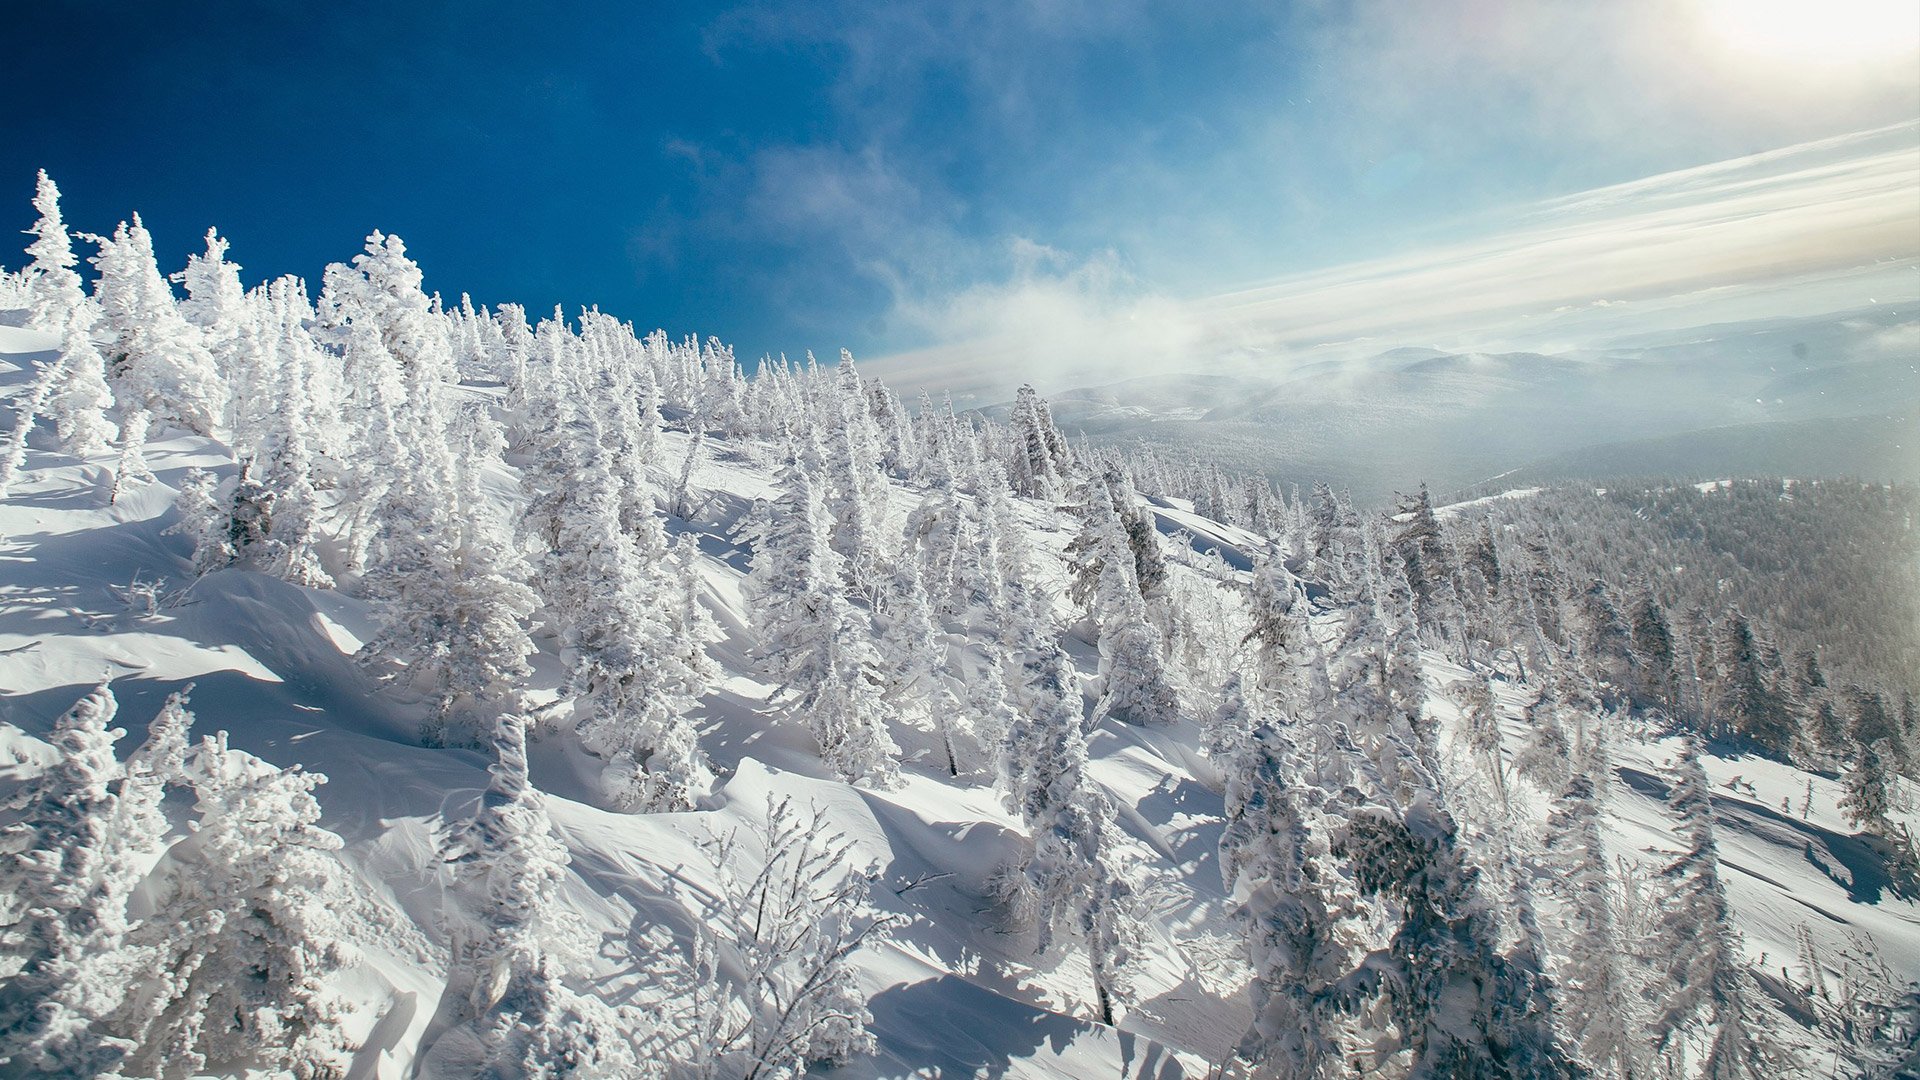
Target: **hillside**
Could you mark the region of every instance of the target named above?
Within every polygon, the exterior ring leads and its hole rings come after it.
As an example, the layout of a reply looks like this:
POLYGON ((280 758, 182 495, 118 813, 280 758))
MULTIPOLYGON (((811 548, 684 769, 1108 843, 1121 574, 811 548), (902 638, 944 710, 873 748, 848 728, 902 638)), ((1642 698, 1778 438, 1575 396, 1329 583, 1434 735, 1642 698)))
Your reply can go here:
MULTIPOLYGON (((289 281, 242 293, 213 248, 188 274, 189 302, 113 277, 140 239, 122 227, 94 296, 75 298, 53 334, 43 309, 13 311, 0 335, 10 460, 0 507, 0 776, 8 803, 8 920, 5 1053, 54 1039, 140 1074, 385 1076, 740 1075, 1195 1077, 1317 1060, 1327 1075, 1556 1075, 1719 1060, 1882 1075, 1913 1061, 1912 973, 1920 970, 1908 758, 1870 769, 1843 738, 1826 773, 1755 753, 1747 715, 1652 687, 1645 666, 1611 669, 1583 582, 1503 535, 1474 563, 1475 514, 1364 517, 1331 492, 1223 524, 1171 492, 1140 497, 1118 459, 1075 452, 1029 393, 1000 427, 906 407, 853 366, 744 375, 723 348, 646 336, 591 311, 574 326, 429 302, 403 247, 376 234, 353 267, 333 266, 317 305, 289 281), (93 350, 114 391, 115 440, 75 451, 77 375, 93 350), (1891 797, 1872 814, 1842 808, 1869 781, 1891 797), (192 749, 173 747, 179 691, 193 716, 192 749), (1594 997, 1594 964, 1618 974, 1618 1000, 1594 997), (256 968, 229 926, 281 959, 256 968), (306 813, 297 770, 326 777, 306 813), (1462 521, 1445 541, 1403 525, 1462 521), (1295 951, 1296 915, 1325 936, 1295 951)), ((1742 667, 1689 683, 1736 688, 1742 667)))

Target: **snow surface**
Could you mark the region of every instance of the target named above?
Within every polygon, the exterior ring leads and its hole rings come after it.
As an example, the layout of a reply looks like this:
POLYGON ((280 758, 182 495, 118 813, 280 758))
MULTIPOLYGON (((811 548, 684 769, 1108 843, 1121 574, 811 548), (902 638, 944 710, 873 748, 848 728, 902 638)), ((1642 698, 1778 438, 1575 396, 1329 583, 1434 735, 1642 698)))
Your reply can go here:
MULTIPOLYGON (((1092 735, 1093 775, 1119 803, 1121 828, 1166 886, 1137 1002, 1114 1030, 1093 1020, 1085 959, 1076 954, 1034 959, 1030 931, 1005 924, 987 895, 987 876, 1021 849, 1020 823, 1001 806, 984 769, 948 778, 927 732, 895 732, 910 760, 897 791, 866 792, 832 780, 809 736, 747 659, 752 643, 739 586, 748 561, 734 530, 751 503, 773 492, 753 449, 714 440, 693 482, 697 534, 705 600, 725 637, 710 647, 727 674, 698 714, 703 745, 725 778, 697 812, 638 816, 605 809, 594 792, 598 765, 557 737, 534 742, 531 769, 573 858, 563 900, 580 929, 601 945, 596 982, 615 998, 636 979, 620 947, 649 925, 685 932, 716 885, 698 842, 760 819, 772 794, 819 806, 882 876, 874 902, 911 920, 890 940, 859 955, 881 1051, 835 1076, 1204 1077, 1250 1022, 1236 928, 1217 871, 1222 802, 1195 728, 1106 725, 1092 735)), ((148 453, 159 483, 133 489, 109 507, 107 465, 36 448, 0 513, 0 790, 33 771, 48 751, 36 737, 104 675, 114 680, 127 752, 168 693, 192 681, 197 734, 226 729, 235 748, 325 774, 324 825, 345 838, 363 963, 344 982, 357 999, 355 1077, 405 1077, 429 1041, 447 971, 437 839, 445 825, 467 816, 488 779, 482 754, 417 746, 420 704, 371 681, 350 656, 370 631, 361 601, 231 569, 192 581, 186 540, 165 534, 175 488, 190 467, 233 468, 225 447, 205 438, 161 438, 148 453), (128 585, 157 582, 168 599, 154 612, 126 600, 128 585)), ((1838 783, 1761 759, 1708 759, 1727 888, 1749 952, 1773 968, 1791 961, 1800 924, 1830 953, 1864 932, 1896 972, 1920 973, 1920 909, 1877 888, 1836 809, 1838 783), (1797 812, 1809 778, 1814 786, 1811 814, 1797 812)), ((1652 862, 1679 845, 1660 799, 1670 743, 1623 739, 1610 795, 1610 837, 1619 854, 1652 862)), ((1242 570, 1262 539, 1199 517, 1176 499, 1154 506, 1162 528, 1242 570)), ((0 393, 17 392, 53 343, 48 336, 0 326, 0 393)), ((1053 567, 1072 530, 1058 511, 1029 502, 1019 507, 1043 565, 1053 567)), ((1517 744, 1528 691, 1502 686, 1499 700, 1517 744)), ((919 493, 896 486, 884 523, 897 529, 919 493)), ((1465 673, 1430 657, 1430 680, 1440 689, 1465 673)), ((534 677, 549 701, 559 673, 544 655, 534 677)), ((665 432, 660 460, 679 462, 687 436, 665 432)), ((1458 719, 1444 692, 1430 706, 1446 722, 1458 719)))

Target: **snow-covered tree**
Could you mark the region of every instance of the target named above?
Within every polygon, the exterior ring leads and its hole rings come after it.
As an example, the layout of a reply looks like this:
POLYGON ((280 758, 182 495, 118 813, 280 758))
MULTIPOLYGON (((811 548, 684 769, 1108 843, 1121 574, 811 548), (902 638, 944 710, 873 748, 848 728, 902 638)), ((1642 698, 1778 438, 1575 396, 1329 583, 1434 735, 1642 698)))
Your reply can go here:
POLYGON ((1844 792, 1838 806, 1856 828, 1879 835, 1889 835, 1892 831, 1887 814, 1898 806, 1898 788, 1892 761, 1893 756, 1890 742, 1883 738, 1860 747, 1844 773, 1844 792))
POLYGON ((427 493, 417 503, 390 498, 383 530, 385 554, 366 576, 364 590, 379 602, 379 628, 360 655, 424 696, 435 708, 422 734, 430 744, 471 745, 499 712, 514 710, 533 647, 524 622, 536 608, 536 598, 525 582, 525 567, 482 502, 427 493))
POLYGON ((1775 692, 1773 678, 1766 660, 1764 646, 1757 636, 1749 619, 1736 608, 1728 615, 1714 649, 1719 662, 1719 690, 1713 713, 1734 732, 1751 740, 1762 749, 1778 756, 1785 756, 1793 735, 1791 712, 1775 692))
POLYGON ((1068 473, 1071 468, 1071 453, 1065 440, 1054 426, 1049 407, 1030 385, 1021 387, 1017 393, 1010 424, 1013 446, 1007 470, 1015 491, 1025 497, 1043 499, 1057 498, 1065 493, 1068 473))
POLYGON ((53 421, 60 446, 74 456, 85 458, 106 453, 119 430, 107 415, 113 404, 113 394, 106 380, 106 362, 92 339, 92 315, 82 304, 69 308, 62 330, 62 350, 63 376, 44 407, 45 414, 53 421))
POLYGON ((969 714, 961 707, 948 678, 947 646, 935 626, 931 604, 912 560, 902 560, 885 594, 887 617, 880 641, 886 685, 884 697, 899 713, 913 716, 937 736, 949 776, 960 776, 960 745, 970 749, 974 741, 969 714))
POLYGON ((268 396, 274 405, 262 428, 251 470, 259 490, 253 504, 264 519, 257 525, 263 540, 247 553, 251 565, 299 586, 326 587, 333 583, 316 550, 321 534, 318 451, 322 442, 316 415, 326 408, 320 376, 321 356, 304 325, 313 315, 301 281, 289 277, 270 282, 266 289, 265 348, 270 359, 268 396))
POLYGON ((1020 815, 1030 832, 1033 848, 1024 866, 1008 868, 1007 886, 1017 908, 1031 908, 1038 931, 1036 951, 1046 953, 1061 936, 1081 941, 1087 951, 1098 1018, 1109 1025, 1132 992, 1131 969, 1143 947, 1147 912, 1137 884, 1137 870, 1123 845, 1112 802, 1088 774, 1088 748, 1082 728, 1082 701, 1068 657, 1058 643, 1042 643, 1024 668, 1026 706, 1016 712, 1001 754, 1001 780, 1009 809, 1020 815))
POLYGON ((228 749, 224 733, 206 738, 185 755, 183 771, 195 794, 198 817, 192 833, 169 851, 170 872, 156 892, 155 910, 131 935, 153 967, 113 1020, 114 1028, 139 1044, 122 1071, 156 1078, 200 1071, 210 1064, 247 1065, 313 1078, 345 1076, 352 1045, 345 1031, 351 1008, 332 983, 337 973, 358 960, 337 910, 347 878, 335 855, 342 840, 319 826, 320 808, 311 793, 326 777, 296 769, 282 770, 244 752, 228 749))
POLYGON ((176 424, 196 434, 211 434, 223 412, 228 391, 199 330, 182 316, 169 285, 157 267, 150 234, 135 214, 130 225, 122 222, 111 238, 97 238, 101 251, 91 260, 100 272, 96 290, 109 340, 110 380, 123 417, 147 416, 153 421, 176 424))
POLYGON ((1386 1076, 1558 1077, 1577 1073, 1554 1031, 1538 957, 1499 948, 1496 920, 1477 885, 1478 873, 1464 855, 1453 820, 1436 803, 1430 786, 1399 809, 1371 803, 1358 806, 1335 828, 1332 849, 1345 860, 1360 891, 1397 914, 1392 935, 1359 969, 1354 985, 1378 996, 1385 1013, 1369 1018, 1376 1028, 1398 1032, 1371 1047, 1372 1069, 1386 1076))
POLYGON ((379 628, 360 653, 364 661, 421 692, 435 708, 422 734, 430 742, 465 746, 482 743, 498 714, 515 710, 527 658, 534 650, 525 625, 538 600, 526 583, 528 570, 489 501, 479 493, 482 468, 501 449, 495 437, 466 441, 469 450, 485 446, 486 456, 454 455, 457 411, 446 404, 455 373, 446 321, 420 291, 421 274, 398 239, 375 232, 352 268, 330 267, 319 322, 342 340, 349 367, 359 364, 368 395, 351 410, 373 436, 368 459, 378 465, 349 479, 349 496, 377 507, 354 526, 371 558, 360 588, 378 604, 379 628))
POLYGON ((1167 723, 1181 716, 1180 698, 1164 659, 1164 637, 1149 619, 1145 600, 1140 591, 1133 546, 1106 484, 1096 477, 1086 484, 1087 502, 1080 512, 1084 525, 1074 544, 1082 555, 1082 583, 1074 597, 1086 606, 1089 620, 1096 629, 1101 658, 1102 694, 1095 711, 1096 718, 1113 717, 1129 723, 1167 723))
POLYGON ((4 498, 25 463, 29 448, 28 437, 57 388, 66 378, 66 360, 63 356, 39 370, 23 399, 15 404, 12 430, 9 434, 4 449, 0 451, 0 498, 4 498))
POLYGON ((1651 594, 1641 596, 1632 607, 1629 627, 1633 690, 1638 702, 1672 710, 1677 703, 1678 651, 1673 631, 1664 609, 1651 594))
POLYGON ((582 342, 560 339, 552 323, 542 323, 555 379, 528 390, 529 411, 540 419, 528 436, 521 482, 528 508, 519 521, 522 538, 534 551, 533 588, 540 598, 543 622, 558 643, 568 674, 564 687, 584 747, 604 760, 602 787, 615 804, 627 809, 678 810, 690 808, 712 780, 689 714, 717 674, 703 651, 712 629, 686 576, 693 569, 673 556, 654 508, 651 484, 638 464, 636 478, 617 478, 620 438, 608 435, 609 426, 628 423, 613 410, 594 409, 573 392, 599 378, 588 365, 602 362, 582 342), (641 485, 637 507, 628 504, 634 483, 641 485))
POLYGON ((77 313, 84 326, 92 321, 83 310, 86 300, 80 276, 74 269, 78 261, 59 206, 60 191, 45 171, 41 170, 37 176, 36 193, 32 203, 39 216, 27 233, 35 238, 25 251, 32 259, 25 269, 28 297, 28 325, 63 335, 77 313))
POLYGON ((109 727, 118 708, 109 686, 103 682, 60 718, 48 738, 57 758, 13 799, 17 819, 0 834, 0 864, 0 975, 0 1063, 22 1075, 90 1077, 114 1067, 130 1045, 97 1029, 96 1023, 117 1006, 142 965, 127 953, 128 900, 145 871, 142 858, 161 846, 166 820, 121 806, 129 796, 126 772, 112 750, 125 731, 109 727))
POLYGON ((1682 738, 1680 754, 1667 799, 1669 812, 1677 819, 1684 850, 1660 871, 1657 937, 1642 944, 1658 975, 1652 989, 1652 1015, 1647 1030, 1654 1047, 1673 1065, 1688 1069, 1688 1044, 1707 1043, 1697 1074, 1717 1080, 1745 1077, 1755 1080, 1792 1074, 1795 1057, 1769 1033, 1775 1018, 1764 1011, 1732 922, 1719 869, 1709 792, 1696 736, 1682 738))
POLYGON ((1322 828, 1314 827, 1312 801, 1321 795, 1306 784, 1282 729, 1263 722, 1249 733, 1228 774, 1220 852, 1221 875, 1246 929, 1255 1019, 1235 1052, 1273 1075, 1305 1078, 1344 1075, 1343 1039, 1348 1021, 1342 1014, 1342 983, 1353 963, 1349 920, 1357 913, 1356 897, 1338 872, 1322 828))
POLYGON ((450 837, 446 852, 461 903, 463 921, 455 927, 453 966, 447 993, 454 996, 450 1016, 468 1027, 464 1045, 443 1038, 428 1056, 442 1069, 487 1078, 539 1077, 543 1080, 635 1075, 640 1068, 631 1043, 640 1033, 641 1019, 630 1010, 615 1010, 593 994, 574 991, 565 980, 579 953, 559 904, 558 890, 567 873, 569 854, 555 833, 543 797, 527 776, 525 718, 504 713, 495 722, 490 783, 475 814, 450 837))
POLYGON ((1464 614, 1455 581, 1456 572, 1451 551, 1442 534, 1427 488, 1423 483, 1416 496, 1400 498, 1396 518, 1400 525, 1392 540, 1393 549, 1402 561, 1413 593, 1414 604, 1420 627, 1438 640, 1457 637, 1464 614))
POLYGON ((203 575, 230 565, 235 557, 235 541, 231 499, 217 477, 203 469, 192 469, 182 480, 175 504, 178 520, 165 531, 170 534, 185 536, 192 545, 192 565, 195 575, 203 575))
POLYGON ((1545 881, 1563 905, 1555 970, 1558 1023, 1586 1065, 1602 1075, 1625 1078, 1646 1075, 1645 1007, 1632 961, 1631 942, 1622 941, 1615 914, 1619 902, 1602 833, 1604 787, 1611 770, 1603 749, 1589 740, 1574 775, 1556 800, 1548 820, 1544 855, 1545 881))
POLYGON ((1325 714, 1331 706, 1332 692, 1323 651, 1309 624, 1310 605, 1301 582, 1277 559, 1260 559, 1253 568, 1249 608, 1251 625, 1238 644, 1252 647, 1252 667, 1259 690, 1285 715, 1300 722, 1325 714))
POLYGON ((182 318, 200 331, 200 340, 227 386, 220 423, 242 445, 272 406, 263 393, 268 361, 261 326, 239 277, 240 267, 224 258, 230 244, 213 229, 207 230, 205 253, 190 256, 186 268, 175 279, 184 283, 187 297, 177 305, 182 318))
POLYGON ((827 762, 847 781, 864 780, 879 788, 896 783, 898 749, 886 727, 886 712, 878 684, 879 657, 874 649, 866 615, 852 607, 844 593, 841 574, 842 557, 830 546, 825 512, 811 474, 801 460, 795 458, 780 475, 778 499, 760 508, 752 534, 753 564, 746 585, 754 626, 760 638, 759 654, 796 699, 796 708, 807 720, 827 762))

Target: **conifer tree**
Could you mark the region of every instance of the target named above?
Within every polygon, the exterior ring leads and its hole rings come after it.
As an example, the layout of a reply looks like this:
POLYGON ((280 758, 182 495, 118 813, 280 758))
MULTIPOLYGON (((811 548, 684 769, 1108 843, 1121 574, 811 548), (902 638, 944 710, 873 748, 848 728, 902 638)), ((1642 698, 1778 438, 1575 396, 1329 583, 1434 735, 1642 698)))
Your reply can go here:
POLYGON ((1097 1014, 1102 1023, 1113 1024, 1117 1008, 1131 993, 1130 968, 1142 948, 1146 912, 1134 881, 1135 870, 1121 846, 1112 803, 1087 774, 1088 752, 1082 725, 1082 700, 1072 681, 1070 661, 1057 643, 1043 643, 1025 666, 1027 706, 1016 713, 1001 754, 1002 781, 1008 808, 1019 814, 1031 833, 1034 850, 1012 880, 1014 895, 1033 905, 1038 929, 1037 952, 1047 952, 1064 931, 1083 940, 1089 959, 1097 1014))
POLYGON ((1696 736, 1683 736, 1679 761, 1668 795, 1668 809, 1677 819, 1684 850, 1661 871, 1658 938, 1648 943, 1648 954, 1659 970, 1648 1031, 1654 1048, 1684 1068, 1687 1038, 1702 1032, 1710 1044, 1699 1075, 1715 1078, 1749 1077, 1760 1080, 1791 1068, 1791 1055, 1766 1031, 1771 1019, 1763 1014, 1732 923, 1719 870, 1708 787, 1696 736))
POLYGON ((1399 499, 1397 519, 1402 523, 1391 543, 1402 562, 1413 594, 1414 607, 1420 626, 1440 639, 1457 636, 1463 612, 1456 587, 1452 554, 1442 534, 1426 485, 1422 484, 1417 495, 1399 499))
POLYGON ((209 1063, 251 1061, 265 1068, 319 1078, 345 1076, 351 1045, 344 1031, 350 1009, 330 983, 336 973, 358 960, 335 909, 346 886, 344 873, 333 854, 343 842, 319 826, 320 808, 311 793, 326 777, 296 770, 280 770, 244 752, 227 749, 224 732, 204 740, 186 755, 183 769, 197 799, 198 821, 192 834, 172 849, 173 872, 159 908, 133 935, 152 957, 153 974, 127 1002, 114 1023, 139 1044, 127 1071, 156 1077, 203 1070, 209 1063))
POLYGON ((1015 492, 1028 498, 1051 499, 1060 497, 1066 490, 1066 476, 1070 468, 1070 452, 1065 440, 1054 426, 1049 408, 1030 385, 1023 385, 1017 393, 1011 420, 1013 447, 1008 470, 1015 492))
POLYGON ((1890 742, 1882 737, 1859 747, 1843 776, 1844 792, 1838 806, 1855 828, 1878 835, 1887 836, 1893 833, 1887 814, 1897 806, 1898 790, 1891 761, 1892 751, 1890 742))
POLYGON ((1654 597, 1649 594, 1641 597, 1633 607, 1630 623, 1631 656, 1635 696, 1643 703, 1672 709, 1675 703, 1678 662, 1676 642, 1664 610, 1654 597))
POLYGON ((890 582, 886 598, 887 618, 881 641, 887 686, 884 697, 898 714, 917 715, 937 736, 949 776, 960 776, 958 742, 963 739, 972 742, 968 715, 960 706, 947 677, 946 647, 934 623, 932 607, 913 561, 903 559, 890 582))
MULTIPOLYGON (((369 542, 355 544, 371 554, 362 589, 379 604, 380 627, 360 655, 424 694, 434 709, 422 733, 427 742, 471 746, 483 741, 498 713, 517 709, 517 684, 534 649, 524 624, 538 602, 526 583, 527 569, 477 487, 482 460, 455 459, 453 418, 445 402, 454 368, 446 322, 420 290, 421 275, 399 239, 375 232, 351 268, 330 266, 320 321, 343 340, 349 367, 359 365, 366 395, 354 408, 374 442, 367 452, 380 467, 360 470, 349 494, 377 507, 358 527, 379 529, 369 542)), ((488 437, 489 456, 500 448, 488 437)))
POLYGON ((1769 753, 1779 756, 1786 755, 1792 736, 1791 715, 1774 692, 1763 649, 1749 620, 1737 609, 1729 613, 1714 652, 1720 663, 1718 698, 1714 713, 1737 734, 1744 736, 1769 753))
MULTIPOLYGON (((96 238, 101 250, 92 260, 100 272, 96 291, 109 339, 110 379, 117 403, 133 434, 144 437, 139 418, 180 425, 194 434, 211 435, 225 408, 227 389, 204 342, 204 334, 182 317, 171 290, 157 267, 151 237, 136 214, 130 224, 122 223, 111 238, 96 238)), ((130 453, 140 462, 140 445, 129 439, 130 453)), ((144 475, 144 463, 135 464, 134 475, 144 475)))
POLYGON ((265 329, 273 383, 267 394, 275 405, 264 427, 255 464, 266 518, 261 527, 265 541, 251 555, 256 567, 301 587, 328 587, 334 583, 316 551, 321 532, 316 452, 320 440, 314 413, 323 407, 318 378, 321 357, 303 325, 313 314, 300 279, 287 277, 268 284, 265 329))
POLYGON ((448 995, 455 995, 452 1017, 469 1026, 478 1047, 460 1059, 437 1043, 442 1069, 465 1068, 468 1075, 495 1077, 577 1078, 633 1075, 639 1068, 630 1043, 640 1018, 611 1009, 598 996, 574 991, 565 981, 577 950, 560 915, 558 891, 571 857, 556 835, 542 795, 528 779, 525 718, 506 712, 495 721, 489 784, 473 817, 451 836, 445 852, 469 922, 457 930, 448 995))
POLYGON ((40 370, 30 387, 23 402, 16 405, 13 420, 13 428, 8 437, 4 450, 0 452, 0 498, 4 498, 24 466, 29 449, 28 438, 40 415, 46 408, 55 390, 66 379, 66 358, 62 356, 40 370))
POLYGON ((1073 596, 1086 607, 1101 653, 1102 696, 1095 710, 1096 719, 1111 716, 1126 722, 1146 724, 1170 722, 1180 715, 1180 702, 1163 656, 1164 639, 1149 619, 1136 574, 1133 549, 1106 484, 1096 477, 1084 485, 1088 500, 1081 512, 1084 527, 1073 545, 1082 554, 1081 579, 1073 596))
POLYGON ((62 353, 65 366, 65 379, 55 391, 46 411, 55 422, 58 442, 68 453, 84 458, 106 453, 119 431, 107 415, 113 404, 113 393, 107 383, 105 360, 91 338, 91 317, 84 307, 77 305, 69 311, 63 333, 62 353))
POLYGON ((878 659, 867 631, 866 616, 852 607, 843 591, 842 558, 829 544, 825 510, 807 466, 797 457, 781 472, 779 498, 759 511, 752 535, 753 565, 746 586, 762 657, 797 699, 796 708, 806 717, 829 765, 848 782, 863 780, 883 789, 896 783, 898 749, 887 730, 877 683, 878 659))
POLYGON ((205 236, 206 252, 189 257, 186 269, 174 278, 184 283, 187 295, 178 305, 180 317, 200 331, 200 341, 227 387, 219 423, 234 436, 235 444, 247 445, 264 414, 271 410, 262 385, 268 375, 256 319, 239 276, 240 267, 224 258, 230 243, 210 228, 205 236))
POLYGON ((58 720, 48 738, 57 755, 50 767, 21 790, 13 805, 19 816, 5 830, 5 855, 0 857, 0 972, 0 1063, 24 1075, 91 1077, 116 1065, 131 1045, 103 1034, 95 1024, 117 1007, 139 965, 126 951, 127 901, 145 870, 134 858, 160 846, 166 823, 148 815, 123 813, 127 775, 112 750, 125 731, 110 727, 118 706, 104 681, 58 720))
POLYGON ((1220 857, 1223 883, 1238 905, 1237 914, 1246 928, 1249 960, 1253 970, 1254 1021, 1237 1048, 1237 1055, 1276 1075, 1306 1078, 1344 1076, 1342 982, 1351 970, 1350 936, 1341 923, 1357 910, 1356 898, 1343 888, 1322 828, 1315 828, 1310 807, 1319 795, 1306 784, 1282 729, 1263 721, 1247 735, 1243 752, 1233 759, 1227 783, 1220 857))
POLYGON ((1585 1063, 1603 1075, 1630 1077, 1645 1075, 1645 1009, 1630 960, 1632 943, 1622 943, 1614 915, 1618 901, 1601 832, 1605 784, 1611 769, 1602 746, 1589 739, 1571 781, 1555 801, 1548 820, 1545 855, 1548 885, 1563 903, 1561 961, 1556 967, 1559 1023, 1585 1063))
POLYGON ((59 206, 60 191, 45 171, 38 172, 33 206, 39 216, 27 233, 35 238, 25 251, 32 258, 25 270, 28 292, 28 326, 65 335, 77 315, 83 327, 92 321, 84 309, 86 298, 80 276, 74 269, 78 261, 59 206))

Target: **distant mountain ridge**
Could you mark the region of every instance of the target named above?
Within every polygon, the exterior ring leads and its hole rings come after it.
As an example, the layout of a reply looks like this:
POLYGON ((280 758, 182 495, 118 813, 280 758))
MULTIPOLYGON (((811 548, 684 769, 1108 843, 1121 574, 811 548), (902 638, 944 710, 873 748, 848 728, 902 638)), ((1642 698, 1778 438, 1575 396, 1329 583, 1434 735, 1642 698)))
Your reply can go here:
MULTIPOLYGON (((1819 318, 1704 328, 1619 348, 1565 352, 1451 352, 1425 347, 1400 347, 1354 362, 1321 361, 1276 375, 1168 374, 1052 394, 1053 416, 1065 431, 1103 445, 1129 445, 1137 441, 1292 483, 1330 482, 1374 503, 1423 482, 1450 491, 1517 470, 1536 480, 1589 474, 1598 465, 1589 448, 1638 472, 1653 469, 1677 474, 1747 472, 1853 475, 1876 480, 1920 479, 1920 465, 1908 454, 1920 395, 1920 323, 1911 312, 1889 306, 1819 318), (1861 422, 1835 425, 1818 422, 1858 417, 1861 422)), ((979 410, 1004 420, 1007 405, 979 410)))

